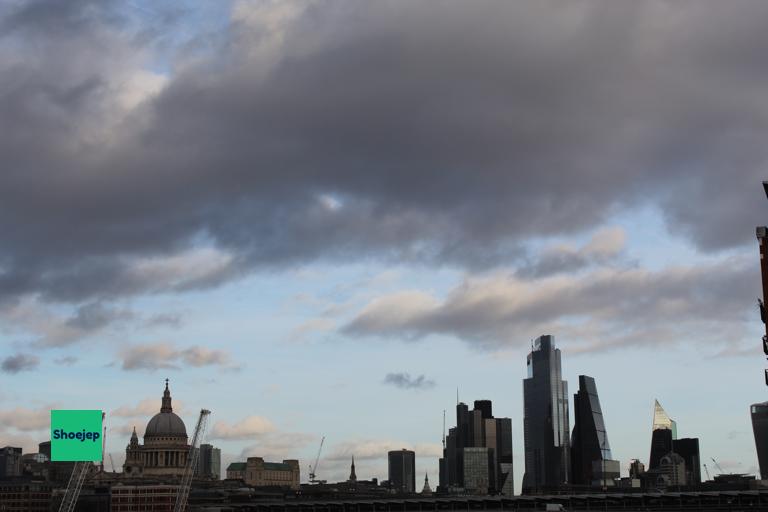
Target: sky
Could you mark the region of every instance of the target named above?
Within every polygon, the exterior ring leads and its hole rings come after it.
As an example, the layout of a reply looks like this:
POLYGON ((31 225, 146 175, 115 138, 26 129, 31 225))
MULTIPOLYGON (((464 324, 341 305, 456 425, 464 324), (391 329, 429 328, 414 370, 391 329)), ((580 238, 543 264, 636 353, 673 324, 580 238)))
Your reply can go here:
POLYGON ((679 436, 700 437, 702 461, 716 459, 724 471, 758 471, 748 407, 765 397, 757 299, 761 289, 755 226, 768 223, 768 203, 760 185, 768 170, 768 3, 758 0, 392 1, 361 2, 349 0, 147 2, 11 0, 0 5, 0 441, 32 452, 47 436, 50 408, 101 409, 107 412, 107 450, 120 466, 133 425, 139 433, 159 407, 165 378, 169 379, 175 407, 191 432, 200 408, 213 410, 206 440, 222 449, 223 465, 252 456, 300 460, 303 481, 325 436, 318 478, 345 480, 354 454, 359 478, 386 478, 386 450, 415 448, 417 472, 436 486, 443 422, 453 427, 455 400, 491 399, 496 417, 512 417, 516 490, 524 472, 522 381, 532 338, 554 334, 572 395, 582 373, 595 378, 614 456, 626 474, 630 459, 648 460, 654 399, 677 421, 679 436))

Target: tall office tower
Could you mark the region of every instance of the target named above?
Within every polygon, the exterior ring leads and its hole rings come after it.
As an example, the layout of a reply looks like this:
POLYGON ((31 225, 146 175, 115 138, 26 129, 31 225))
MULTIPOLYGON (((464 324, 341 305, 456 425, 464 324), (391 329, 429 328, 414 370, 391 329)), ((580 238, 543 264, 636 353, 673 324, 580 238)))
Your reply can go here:
POLYGON ((462 488, 464 484, 463 463, 463 453, 465 447, 472 446, 471 442, 470 431, 471 420, 468 406, 462 402, 459 402, 456 407, 456 425, 455 429, 456 437, 455 446, 456 452, 456 478, 455 485, 462 488))
POLYGON ((554 336, 544 334, 534 341, 531 353, 527 357, 528 378, 524 379, 524 424, 525 470, 523 481, 523 493, 555 488, 570 482, 570 447, 567 382, 562 380, 560 350, 555 348, 554 336))
POLYGON ((212 478, 218 481, 221 477, 221 452, 219 448, 216 448, 209 444, 201 444, 199 450, 199 457, 196 472, 197 476, 212 478))
POLYGON ((595 382, 591 376, 579 375, 579 390, 574 396, 574 426, 571 441, 571 461, 572 465, 571 482, 576 485, 593 485, 594 480, 606 480, 608 476, 607 466, 613 464, 610 447, 595 382), (599 467, 598 473, 603 473, 602 468, 606 467, 605 476, 594 474, 593 467, 599 467), (595 461, 599 462, 596 466, 595 461))
POLYGON ((492 409, 492 404, 491 400, 474 400, 474 410, 481 411, 482 418, 485 419, 493 418, 492 409))
POLYGON ((698 438, 680 438, 672 441, 673 451, 683 458, 685 465, 687 485, 697 485, 701 483, 699 440, 698 438))
POLYGON ((768 479, 768 402, 765 402, 751 405, 751 418, 761 477, 762 481, 768 479))
POLYGON ((392 451, 388 452, 388 476, 391 488, 402 493, 414 493, 416 488, 415 479, 415 452, 405 449, 397 451, 392 451))
POLYGON ((662 457, 673 450, 673 440, 677 438, 676 421, 672 420, 656 399, 654 407, 653 427, 648 469, 651 470, 658 468, 662 457))
POLYGON ((514 495, 513 460, 512 437, 512 426, 510 418, 495 418, 496 441, 497 483, 496 490, 502 494, 508 496, 514 495))

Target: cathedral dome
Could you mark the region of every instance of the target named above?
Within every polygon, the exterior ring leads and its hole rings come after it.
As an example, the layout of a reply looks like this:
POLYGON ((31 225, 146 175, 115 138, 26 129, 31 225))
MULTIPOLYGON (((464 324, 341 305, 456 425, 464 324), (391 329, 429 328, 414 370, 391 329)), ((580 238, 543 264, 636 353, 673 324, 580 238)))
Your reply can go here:
POLYGON ((187 436, 184 423, 179 416, 172 412, 162 412, 157 414, 151 419, 147 425, 144 436, 187 436))
POLYGON ((171 397, 166 378, 166 386, 162 400, 162 406, 160 412, 150 419, 146 427, 144 437, 187 437, 185 425, 182 419, 172 411, 171 397))

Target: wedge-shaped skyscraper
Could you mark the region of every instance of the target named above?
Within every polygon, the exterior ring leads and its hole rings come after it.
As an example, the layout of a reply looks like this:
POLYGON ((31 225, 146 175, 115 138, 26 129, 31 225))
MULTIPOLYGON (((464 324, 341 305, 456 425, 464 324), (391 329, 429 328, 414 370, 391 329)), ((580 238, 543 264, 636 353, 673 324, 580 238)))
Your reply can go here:
POLYGON ((571 440, 571 483, 575 485, 612 485, 613 481, 619 477, 619 462, 613 460, 605 426, 601 407, 594 378, 582 375, 579 378, 579 390, 574 396, 574 427, 571 440))

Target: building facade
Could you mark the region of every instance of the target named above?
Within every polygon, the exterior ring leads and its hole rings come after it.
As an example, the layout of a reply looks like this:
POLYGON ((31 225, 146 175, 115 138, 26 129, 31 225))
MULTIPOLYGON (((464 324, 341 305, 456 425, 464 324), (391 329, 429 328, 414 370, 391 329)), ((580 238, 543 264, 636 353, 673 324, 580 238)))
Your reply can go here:
POLYGON ((22 448, 7 446, 0 449, 0 479, 4 479, 21 476, 22 472, 22 466, 21 462, 22 458, 22 448))
POLYGON ((51 505, 52 488, 50 483, 37 481, 10 480, 8 481, 0 481, 0 511, 7 512, 49 512, 51 505))
POLYGON ((167 379, 161 403, 160 412, 150 419, 146 427, 143 439, 144 443, 140 445, 135 427, 126 451, 126 458, 123 466, 126 476, 139 477, 145 476, 149 477, 176 476, 182 475, 186 467, 189 450, 188 440, 185 425, 181 418, 173 412, 172 401, 167 379))
POLYGON ((395 492, 404 493, 415 493, 416 489, 415 476, 416 478, 415 465, 415 452, 410 450, 403 449, 388 452, 388 479, 391 487, 395 492))
POLYGON ((525 470, 523 481, 523 493, 537 492, 554 489, 570 482, 570 436, 567 382, 562 380, 560 350, 555 347, 554 336, 544 335, 536 339, 527 358, 528 378, 524 379, 524 424, 525 470))
POLYGON ((752 404, 750 408, 752 425, 760 471, 760 477, 764 480, 768 479, 768 401, 762 403, 752 404))
POLYGON ((244 480, 245 476, 246 464, 245 462, 234 462, 229 464, 226 471, 226 478, 229 479, 244 480))
POLYGON ((234 463, 229 465, 227 472, 227 478, 241 478, 248 485, 254 487, 274 487, 289 488, 295 490, 300 489, 300 470, 298 460, 292 459, 284 460, 280 463, 276 462, 266 462, 262 457, 248 457, 245 463, 234 463))
POLYGON ((209 444, 202 444, 199 449, 198 462, 195 474, 199 477, 209 478, 216 480, 221 479, 221 450, 209 444))
POLYGON ((579 390, 574 396, 574 426, 571 439, 571 484, 580 486, 613 485, 615 479, 619 477, 618 470, 614 471, 618 466, 618 462, 612 459, 611 451, 600 403, 594 378, 580 374, 579 379, 579 390))
POLYGON ((166 485, 162 484, 150 485, 128 485, 118 484, 111 487, 110 494, 110 512, 173 512, 178 491, 178 485, 166 485))

